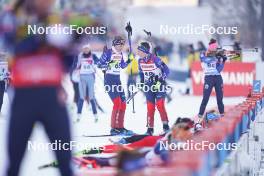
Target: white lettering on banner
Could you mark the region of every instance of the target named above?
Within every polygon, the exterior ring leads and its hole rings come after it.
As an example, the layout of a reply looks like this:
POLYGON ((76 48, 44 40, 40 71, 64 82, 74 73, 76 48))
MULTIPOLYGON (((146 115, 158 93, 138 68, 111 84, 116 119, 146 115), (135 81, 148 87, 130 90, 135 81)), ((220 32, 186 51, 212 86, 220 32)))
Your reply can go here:
MULTIPOLYGON (((251 72, 222 72, 222 76, 224 84, 229 85, 252 85, 253 83, 254 78, 254 74, 251 72)), ((192 76, 195 84, 203 84, 204 82, 204 76, 202 71, 192 71, 192 76)))
POLYGON ((237 75, 237 83, 240 84, 244 85, 245 84, 244 73, 242 73, 238 72, 237 75))
POLYGON ((253 84, 254 74, 250 72, 223 72, 222 75, 223 80, 225 84, 230 85, 251 85, 253 84))
POLYGON ((200 84, 204 82, 204 76, 202 71, 197 71, 199 72, 195 71, 192 71, 192 76, 195 83, 196 84, 200 84))

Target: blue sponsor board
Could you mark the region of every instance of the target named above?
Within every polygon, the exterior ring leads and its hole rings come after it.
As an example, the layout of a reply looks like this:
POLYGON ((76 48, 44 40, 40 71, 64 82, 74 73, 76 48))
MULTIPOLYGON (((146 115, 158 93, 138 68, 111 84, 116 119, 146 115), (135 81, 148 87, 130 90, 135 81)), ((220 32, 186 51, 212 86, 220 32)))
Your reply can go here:
POLYGON ((258 93, 261 92, 261 81, 259 80, 254 80, 253 83, 253 91, 254 93, 258 93))

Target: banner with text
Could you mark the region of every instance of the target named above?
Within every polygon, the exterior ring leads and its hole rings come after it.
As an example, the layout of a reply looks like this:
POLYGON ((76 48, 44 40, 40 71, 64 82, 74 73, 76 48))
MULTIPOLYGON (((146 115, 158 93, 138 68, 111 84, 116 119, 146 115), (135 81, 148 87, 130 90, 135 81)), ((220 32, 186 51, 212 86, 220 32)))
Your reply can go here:
MULTIPOLYGON (((224 96, 244 96, 248 94, 249 88, 253 83, 253 81, 256 77, 256 67, 255 63, 251 63, 231 62, 227 62, 225 65, 224 69, 221 73, 223 79, 224 85, 224 96)), ((204 76, 202 68, 200 62, 195 62, 192 64, 191 73, 192 84, 193 90, 193 94, 196 95, 202 95, 203 93, 204 76)), ((215 93, 214 88, 212 94, 214 95, 215 93)))

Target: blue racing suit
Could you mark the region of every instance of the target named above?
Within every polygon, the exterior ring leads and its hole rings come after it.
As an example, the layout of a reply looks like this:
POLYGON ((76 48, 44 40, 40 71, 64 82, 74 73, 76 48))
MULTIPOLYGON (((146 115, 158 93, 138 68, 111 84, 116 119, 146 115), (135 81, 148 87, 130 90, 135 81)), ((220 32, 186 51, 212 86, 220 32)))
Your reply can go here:
POLYGON ((206 56, 204 52, 200 53, 200 58, 204 72, 205 77, 204 78, 203 98, 201 103, 199 112, 199 116, 202 117, 205 111, 211 93, 213 88, 215 88, 216 95, 218 108, 220 114, 224 114, 223 94, 223 80, 221 74, 220 74, 224 67, 224 65, 226 58, 227 57, 219 55, 217 56, 206 56), (222 59, 224 61, 219 61, 222 59))
POLYGON ((104 51, 98 63, 98 67, 102 68, 105 73, 104 82, 105 88, 113 103, 113 108, 111 118, 111 128, 124 128, 124 118, 126 107, 126 100, 124 91, 121 84, 120 77, 120 70, 126 68, 130 62, 130 60, 125 61, 122 52, 118 52, 113 46, 111 49, 108 49, 104 51))
POLYGON ((161 117, 163 124, 168 124, 168 118, 164 103, 166 94, 165 81, 169 73, 169 69, 165 63, 158 57, 154 55, 150 54, 148 56, 144 58, 140 58, 138 61, 139 67, 139 73, 142 85, 143 84, 144 84, 143 89, 147 88, 144 91, 146 96, 147 102, 147 127, 152 128, 154 127, 154 121, 155 105, 156 105, 161 117), (156 83, 160 83, 160 87, 155 90, 155 84, 158 84, 156 83))

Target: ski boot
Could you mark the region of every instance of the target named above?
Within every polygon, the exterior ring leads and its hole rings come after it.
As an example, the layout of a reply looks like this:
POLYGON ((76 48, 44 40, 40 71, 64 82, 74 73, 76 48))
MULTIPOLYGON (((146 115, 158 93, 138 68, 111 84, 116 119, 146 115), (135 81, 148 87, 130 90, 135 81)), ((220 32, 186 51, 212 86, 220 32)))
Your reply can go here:
POLYGON ((167 124, 163 124, 163 130, 165 134, 169 132, 170 130, 169 125, 167 124))
POLYGON ((125 128, 120 129, 122 130, 122 135, 129 136, 131 136, 135 134, 132 130, 129 130, 125 128))
POLYGON ((94 123, 97 123, 98 122, 98 118, 97 114, 94 114, 94 123))
POLYGON ((121 128, 113 128, 110 130, 110 134, 114 136, 117 135, 121 135, 123 131, 122 130, 121 128))
POLYGON ((77 114, 77 119, 73 122, 76 123, 80 122, 81 116, 81 114, 77 114))
POLYGON ((146 133, 144 134, 152 136, 154 132, 154 129, 152 128, 148 128, 146 133))
POLYGON ((190 88, 187 88, 184 94, 185 95, 190 95, 190 88))

